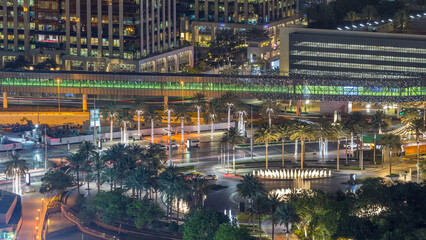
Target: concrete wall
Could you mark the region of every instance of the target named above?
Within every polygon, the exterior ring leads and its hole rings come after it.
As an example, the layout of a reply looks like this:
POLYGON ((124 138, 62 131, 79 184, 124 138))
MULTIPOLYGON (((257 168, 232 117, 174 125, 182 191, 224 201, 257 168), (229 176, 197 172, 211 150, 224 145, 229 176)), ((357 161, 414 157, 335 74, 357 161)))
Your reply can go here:
POLYGON ((12 143, 8 144, 0 144, 0 151, 17 150, 19 150, 23 148, 22 145, 22 143, 12 143))

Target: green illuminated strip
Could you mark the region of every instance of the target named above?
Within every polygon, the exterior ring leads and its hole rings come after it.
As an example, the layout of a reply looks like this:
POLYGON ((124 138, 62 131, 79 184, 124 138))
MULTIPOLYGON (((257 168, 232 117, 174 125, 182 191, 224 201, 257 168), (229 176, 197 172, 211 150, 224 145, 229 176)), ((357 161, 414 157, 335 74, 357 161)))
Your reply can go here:
MULTIPOLYGON (((267 86, 265 85, 252 85, 254 84, 241 85, 225 83, 198 83, 186 82, 183 86, 184 91, 217 91, 224 92, 228 91, 246 93, 266 93, 289 94, 294 94, 303 95, 308 98, 311 95, 335 95, 352 96, 403 97, 426 96, 426 87, 391 88, 379 87, 381 88, 365 87, 322 86, 304 85, 267 86)), ((182 90, 181 82, 166 82, 144 81, 129 81, 123 80, 119 81, 99 80, 81 80, 63 79, 60 83, 61 88, 121 89, 152 90, 178 91, 182 90)), ((1 86, 23 87, 57 87, 59 83, 54 79, 34 79, 12 78, 5 78, 1 79, 1 86)))

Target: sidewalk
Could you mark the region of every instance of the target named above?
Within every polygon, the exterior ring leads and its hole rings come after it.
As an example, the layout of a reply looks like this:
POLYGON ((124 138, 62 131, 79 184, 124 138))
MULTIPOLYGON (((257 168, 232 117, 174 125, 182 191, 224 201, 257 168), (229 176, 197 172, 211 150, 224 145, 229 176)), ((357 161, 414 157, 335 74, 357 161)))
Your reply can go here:
MULTIPOLYGON (((286 228, 282 225, 276 225, 275 228, 275 239, 272 240, 299 240, 299 239, 296 234, 295 235, 292 231, 291 234, 290 232, 289 239, 286 238, 285 229, 286 228)), ((270 218, 261 223, 261 227, 263 231, 267 234, 269 238, 272 238, 272 221, 270 218)))

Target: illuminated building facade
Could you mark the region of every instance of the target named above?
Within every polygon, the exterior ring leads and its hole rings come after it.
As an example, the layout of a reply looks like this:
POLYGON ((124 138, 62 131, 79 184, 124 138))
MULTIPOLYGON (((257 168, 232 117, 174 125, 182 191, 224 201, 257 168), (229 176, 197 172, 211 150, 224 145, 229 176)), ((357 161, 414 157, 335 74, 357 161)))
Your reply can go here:
POLYGON ((255 28, 267 30, 271 38, 277 43, 279 34, 279 27, 284 27, 290 24, 299 23, 299 19, 297 5, 298 1, 294 0, 195 0, 194 5, 189 7, 193 8, 194 15, 189 16, 191 23, 192 40, 181 30, 181 38, 186 40, 204 44, 209 42, 215 39, 216 31, 222 29, 231 30, 235 33, 241 33, 250 29, 255 28))
MULTIPOLYGON (((176 0, 18 0, 0 0, 0 47, 1 65, 19 55, 28 55, 33 65, 50 58, 55 59, 63 70, 114 71, 136 71, 141 70, 140 61, 150 62, 149 58, 153 55, 163 54, 167 53, 165 57, 166 61, 181 57, 182 53, 173 53, 180 45, 177 23, 176 0)), ((165 65, 171 66, 177 63, 190 62, 192 53, 190 48, 184 55, 185 60, 181 59, 165 65)), ((152 65, 157 65, 154 59, 152 65)), ((159 63, 165 60, 160 58, 159 63)), ((162 71, 169 72, 168 68, 162 71)))
POLYGON ((364 78, 399 78, 405 75, 418 75, 426 72, 426 36, 417 35, 368 32, 342 31, 309 29, 297 29, 287 28, 281 30, 280 70, 285 73, 292 73, 319 76, 323 75, 330 76, 340 76, 364 78))

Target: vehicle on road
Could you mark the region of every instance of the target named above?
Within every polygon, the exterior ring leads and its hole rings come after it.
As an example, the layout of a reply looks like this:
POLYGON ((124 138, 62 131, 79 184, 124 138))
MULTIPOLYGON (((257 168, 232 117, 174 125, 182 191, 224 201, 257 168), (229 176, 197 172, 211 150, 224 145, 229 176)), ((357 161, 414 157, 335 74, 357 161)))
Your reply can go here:
POLYGON ((203 179, 208 180, 216 180, 219 178, 217 176, 213 174, 208 174, 210 175, 203 176, 203 179))
POLYGON ((186 144, 187 148, 194 147, 199 147, 200 143, 200 140, 196 139, 188 139, 186 144))
POLYGON ((170 147, 173 149, 175 149, 179 147, 179 144, 175 143, 171 143, 170 145, 168 143, 167 148, 168 149, 170 147))
POLYGON ((192 173, 187 173, 189 174, 185 174, 184 176, 186 180, 192 180, 196 179, 201 178, 200 174, 192 173))

